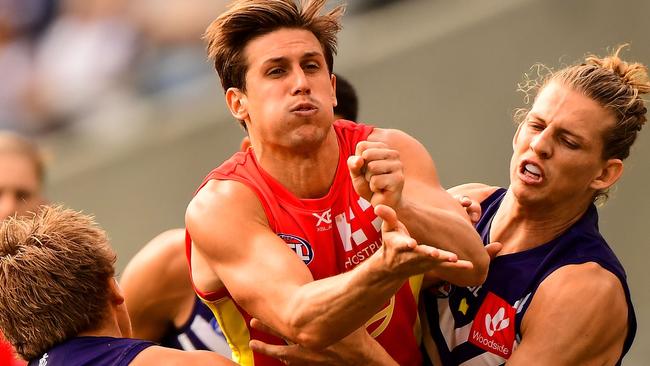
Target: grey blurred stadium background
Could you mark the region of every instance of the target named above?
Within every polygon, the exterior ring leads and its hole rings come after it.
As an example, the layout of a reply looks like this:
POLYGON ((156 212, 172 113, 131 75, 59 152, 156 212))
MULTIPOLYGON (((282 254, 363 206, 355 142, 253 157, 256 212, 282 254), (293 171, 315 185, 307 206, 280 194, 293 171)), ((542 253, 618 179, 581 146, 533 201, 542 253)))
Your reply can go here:
MULTIPOLYGON (((204 55, 199 38, 202 30, 223 8, 225 1, 193 0, 61 0, 0 0, 0 52, 0 70, 0 127, 20 130, 37 138, 49 151, 51 158, 47 192, 50 199, 93 214, 108 231, 119 254, 119 269, 148 240, 166 228, 182 226, 185 206, 203 176, 237 149, 243 132, 227 113, 220 85, 204 55), (17 18, 15 12, 31 10, 32 17, 17 18), (17 37, 11 27, 30 34, 31 38, 17 37)), ((444 186, 474 181, 506 186, 513 127, 510 117, 514 109, 522 105, 522 96, 514 89, 532 64, 539 62, 552 66, 576 61, 589 52, 604 54, 620 43, 632 43, 624 57, 650 64, 650 42, 647 24, 650 2, 646 0, 436 0, 368 1, 350 0, 352 6, 345 18, 335 70, 345 76, 357 87, 361 100, 360 120, 380 126, 400 128, 419 138, 435 158, 444 186)), ((626 267, 638 315, 639 333, 625 365, 644 365, 650 363, 650 301, 648 260, 650 251, 650 236, 645 227, 650 221, 650 197, 644 188, 649 180, 650 130, 641 134, 626 165, 626 173, 601 213, 601 228, 626 267)))

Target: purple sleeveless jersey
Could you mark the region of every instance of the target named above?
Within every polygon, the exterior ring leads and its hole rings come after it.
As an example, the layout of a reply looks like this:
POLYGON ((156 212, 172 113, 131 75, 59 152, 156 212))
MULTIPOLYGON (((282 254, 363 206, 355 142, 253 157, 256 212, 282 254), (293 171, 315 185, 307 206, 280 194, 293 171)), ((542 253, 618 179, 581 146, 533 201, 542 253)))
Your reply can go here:
POLYGON ((55 346, 39 357, 31 360, 27 366, 128 366, 133 359, 142 351, 155 344, 151 342, 142 340, 124 338, 102 337, 76 337, 55 346))
MULTIPOLYGON (((628 306, 628 333, 624 344, 623 355, 629 350, 636 331, 636 320, 624 269, 598 230, 598 214, 595 206, 591 205, 582 217, 564 233, 546 244, 521 252, 496 257, 491 261, 487 278, 483 286, 469 287, 459 287, 447 284, 423 292, 423 297, 429 334, 425 334, 422 348, 426 359, 431 342, 435 342, 444 366, 461 365, 495 366, 504 364, 521 339, 520 326, 524 315, 538 287, 547 276, 562 266, 590 262, 595 262, 618 277, 624 289, 628 306)), ((499 189, 481 204, 483 214, 476 228, 485 243, 490 243, 489 233, 492 220, 505 194, 506 189, 499 189)), ((582 301, 585 295, 576 293, 576 301, 582 301)), ((425 360, 425 364, 431 364, 431 360, 425 360)))
POLYGON ((195 298, 195 303, 191 314, 187 322, 182 326, 178 328, 171 326, 160 341, 160 346, 185 350, 207 350, 215 352, 229 358, 231 357, 231 351, 225 337, 211 311, 196 295, 195 298))

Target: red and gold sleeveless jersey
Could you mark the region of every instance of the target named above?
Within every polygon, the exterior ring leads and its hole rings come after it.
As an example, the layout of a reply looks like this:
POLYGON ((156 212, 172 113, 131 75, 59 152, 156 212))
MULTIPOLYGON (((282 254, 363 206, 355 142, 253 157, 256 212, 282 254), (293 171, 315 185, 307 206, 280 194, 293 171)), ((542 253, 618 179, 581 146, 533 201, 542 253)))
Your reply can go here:
MULTIPOLYGON (((309 268, 315 280, 332 276, 351 270, 379 249, 381 245, 381 219, 376 216, 370 203, 359 196, 353 188, 346 162, 347 158, 354 153, 357 142, 365 141, 374 128, 361 124, 340 120, 334 123, 340 150, 338 167, 332 186, 324 197, 316 199, 299 199, 290 192, 260 167, 251 149, 236 154, 208 175, 199 189, 212 179, 233 180, 243 183, 255 192, 264 207, 270 227, 309 268)), ((367 329, 400 365, 421 365, 421 356, 419 351, 420 325, 417 313, 417 300, 422 278, 418 276, 410 279, 366 325, 367 329)), ((224 291, 199 294, 213 311, 232 349, 234 361, 242 365, 282 365, 279 361, 252 352, 248 345, 249 339, 259 339, 271 344, 285 344, 283 340, 250 328, 249 323, 251 317, 224 291)), ((187 251, 189 260, 191 239, 187 236, 187 251)))

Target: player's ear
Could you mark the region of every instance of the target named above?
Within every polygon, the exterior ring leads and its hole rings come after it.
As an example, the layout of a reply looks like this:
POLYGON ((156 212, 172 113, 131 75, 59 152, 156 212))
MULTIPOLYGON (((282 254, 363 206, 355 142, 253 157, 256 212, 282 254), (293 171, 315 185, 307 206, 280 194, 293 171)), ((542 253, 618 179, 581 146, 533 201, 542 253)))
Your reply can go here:
POLYGON ((247 106, 247 98, 246 94, 237 88, 231 87, 226 92, 226 102, 229 109, 234 118, 241 121, 248 121, 249 117, 247 106))
POLYGON ((116 305, 120 305, 124 303, 125 299, 122 291, 116 279, 115 278, 111 278, 110 280, 109 278, 109 298, 112 304, 116 305))
POLYGON ((607 160, 600 171, 597 177, 591 182, 590 186, 597 191, 605 190, 609 188, 616 183, 622 174, 624 169, 623 163, 620 159, 616 159, 612 158, 607 160))

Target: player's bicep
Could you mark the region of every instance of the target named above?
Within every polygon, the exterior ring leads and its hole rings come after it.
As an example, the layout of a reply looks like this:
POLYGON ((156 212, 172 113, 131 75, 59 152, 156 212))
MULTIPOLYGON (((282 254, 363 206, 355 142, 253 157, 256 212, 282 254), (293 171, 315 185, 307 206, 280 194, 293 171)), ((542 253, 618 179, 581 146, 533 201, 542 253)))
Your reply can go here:
POLYGON ((399 151, 404 171, 404 179, 403 196, 408 200, 416 201, 425 205, 446 210, 457 213, 463 217, 467 216, 464 210, 453 197, 444 190, 440 183, 436 167, 434 161, 424 146, 417 140, 411 136, 399 130, 385 129, 377 129, 369 136, 369 140, 374 139, 385 142, 390 147, 399 151))
POLYGON ((293 250, 289 249, 286 243, 267 228, 248 228, 247 233, 241 237, 241 243, 227 245, 223 246, 230 249, 233 245, 242 246, 235 251, 240 254, 236 259, 224 262, 216 271, 234 299, 251 314, 266 322, 269 318, 279 318, 298 287, 313 280, 312 275, 304 263, 293 250))
POLYGON ((522 341, 511 357, 508 365, 552 364, 557 365, 595 364, 615 364, 621 353, 627 330, 627 304, 621 283, 613 274, 594 263, 579 264, 560 268, 543 281, 531 302, 522 323, 522 341), (587 299, 584 294, 589 294, 587 299))
POLYGON ((398 151, 403 165, 405 180, 405 188, 409 181, 418 181, 425 182, 431 186, 440 186, 439 180, 434 162, 427 150, 419 141, 407 134, 399 130, 389 129, 377 129, 373 129, 373 133, 368 137, 368 141, 376 141, 385 143, 390 148, 398 151))
MULTIPOLYGON (((270 325, 282 329, 280 325, 286 316, 288 303, 298 287, 314 279, 306 266, 281 238, 276 235, 268 226, 262 206, 252 191, 241 184, 232 182, 219 182, 226 183, 207 187, 211 192, 199 198, 207 201, 203 208, 192 212, 188 211, 188 228, 193 240, 193 252, 205 260, 236 301, 250 314, 270 325)), ((194 256, 192 262, 194 266, 194 256)))

